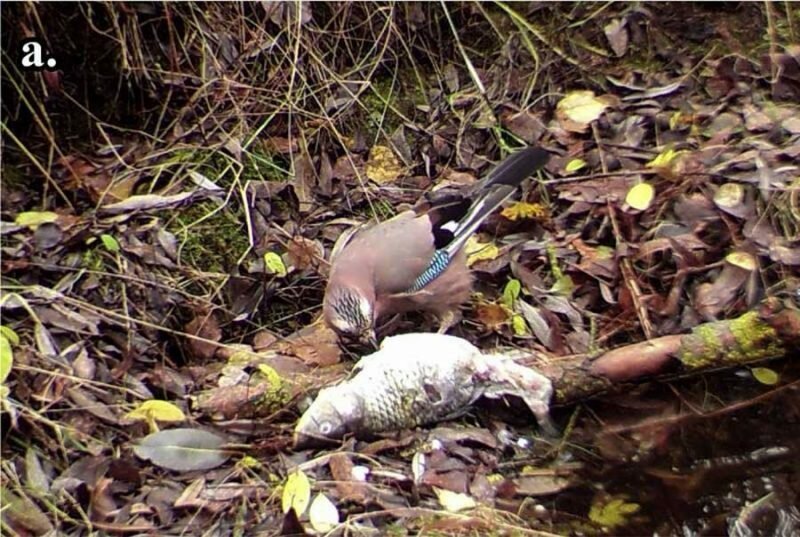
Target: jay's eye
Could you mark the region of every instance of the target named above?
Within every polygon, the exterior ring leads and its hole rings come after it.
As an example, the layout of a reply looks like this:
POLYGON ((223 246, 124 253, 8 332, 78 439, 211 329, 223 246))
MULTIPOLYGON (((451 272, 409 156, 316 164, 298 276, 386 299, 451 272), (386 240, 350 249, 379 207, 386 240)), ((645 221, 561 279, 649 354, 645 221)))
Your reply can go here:
POLYGON ((328 434, 332 431, 333 427, 331 423, 329 422, 322 422, 320 426, 320 431, 323 435, 327 435, 328 434))

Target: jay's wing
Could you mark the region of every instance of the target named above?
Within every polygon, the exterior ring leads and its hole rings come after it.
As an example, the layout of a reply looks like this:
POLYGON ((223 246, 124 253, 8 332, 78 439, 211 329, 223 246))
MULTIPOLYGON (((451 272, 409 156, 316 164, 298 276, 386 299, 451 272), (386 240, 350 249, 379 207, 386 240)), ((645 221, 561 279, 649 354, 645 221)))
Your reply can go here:
POLYGON ((335 271, 356 278, 371 278, 377 295, 400 293, 406 291, 429 265, 434 252, 434 242, 431 222, 426 215, 419 216, 408 210, 391 219, 360 232, 350 240, 346 247, 335 260, 335 271))

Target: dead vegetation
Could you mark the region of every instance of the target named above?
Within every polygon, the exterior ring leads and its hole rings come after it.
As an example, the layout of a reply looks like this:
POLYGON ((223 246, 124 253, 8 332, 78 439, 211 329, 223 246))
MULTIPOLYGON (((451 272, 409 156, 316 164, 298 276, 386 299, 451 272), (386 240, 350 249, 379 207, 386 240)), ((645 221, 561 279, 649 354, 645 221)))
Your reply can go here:
MULTIPOLYGON (((798 451, 797 363, 787 359, 756 368, 645 386, 558 414, 563 440, 530 444, 530 423, 496 408, 448 424, 367 443, 350 441, 343 450, 293 453, 288 446, 304 393, 341 376, 349 363, 334 339, 316 325, 331 250, 360 223, 387 217, 431 188, 471 183, 511 149, 536 143, 553 154, 546 173, 526 186, 519 200, 491 219, 469 247, 478 285, 457 333, 483 348, 505 345, 528 349, 551 363, 693 330, 704 322, 741 318, 768 298, 794 310, 800 290, 800 182, 797 163, 800 155, 800 14, 792 3, 707 4, 139 3, 2 4, 2 457, 3 533, 23 535, 113 533, 225 535, 288 534, 302 531, 395 534, 561 534, 720 533, 753 521, 744 504, 751 501, 797 531, 798 451), (57 72, 23 73, 19 66, 19 42, 36 35, 59 60, 57 72), (158 429, 179 432, 160 446, 189 445, 170 454, 141 440, 158 429), (298 522, 281 507, 308 505, 312 489, 316 500, 298 522), (763 477, 771 479, 771 491, 744 486, 763 477)), ((398 333, 417 329, 428 321, 411 315, 387 329, 398 333)))

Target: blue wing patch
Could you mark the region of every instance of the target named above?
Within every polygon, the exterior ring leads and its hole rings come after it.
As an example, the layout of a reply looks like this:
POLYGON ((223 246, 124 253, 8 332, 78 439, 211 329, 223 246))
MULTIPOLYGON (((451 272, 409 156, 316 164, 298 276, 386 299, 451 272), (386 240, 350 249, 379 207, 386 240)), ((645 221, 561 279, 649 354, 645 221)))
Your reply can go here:
POLYGON ((414 282, 412 286, 406 292, 411 293, 419 291, 443 273, 449 265, 450 260, 450 256, 446 250, 436 250, 434 253, 429 265, 414 282))

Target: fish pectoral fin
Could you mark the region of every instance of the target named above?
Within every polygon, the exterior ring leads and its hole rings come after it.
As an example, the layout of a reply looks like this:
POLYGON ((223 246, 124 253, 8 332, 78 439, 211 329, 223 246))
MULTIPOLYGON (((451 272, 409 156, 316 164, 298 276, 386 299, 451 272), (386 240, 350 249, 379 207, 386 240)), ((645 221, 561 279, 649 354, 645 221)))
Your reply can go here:
POLYGON ((557 438, 561 436, 559 431, 552 420, 550 413, 549 404, 541 399, 522 395, 523 400, 534 415, 540 430, 541 430, 544 435, 553 438, 557 438))

